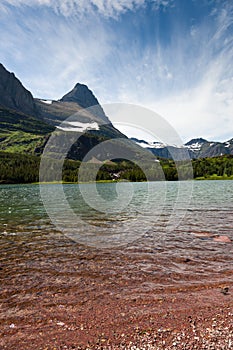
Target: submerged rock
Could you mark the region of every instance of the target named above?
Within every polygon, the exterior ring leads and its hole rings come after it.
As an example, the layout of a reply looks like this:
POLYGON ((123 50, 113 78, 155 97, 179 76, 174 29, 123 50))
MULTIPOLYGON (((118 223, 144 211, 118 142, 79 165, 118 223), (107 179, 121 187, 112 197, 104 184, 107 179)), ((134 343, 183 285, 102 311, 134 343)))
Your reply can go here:
POLYGON ((214 236, 213 241, 217 242, 230 243, 232 242, 230 238, 229 237, 224 235, 220 235, 220 236, 215 237, 214 236))

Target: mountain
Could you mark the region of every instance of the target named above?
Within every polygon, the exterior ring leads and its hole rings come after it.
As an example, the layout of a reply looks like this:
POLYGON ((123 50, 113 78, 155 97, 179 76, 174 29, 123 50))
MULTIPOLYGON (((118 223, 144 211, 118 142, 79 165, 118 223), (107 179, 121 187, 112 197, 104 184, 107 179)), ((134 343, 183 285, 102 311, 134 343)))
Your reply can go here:
POLYGON ((191 158, 196 159, 194 158, 198 158, 215 157, 225 155, 233 155, 233 139, 229 140, 230 141, 222 142, 208 141, 201 138, 197 139, 194 139, 190 141, 185 144, 185 147, 189 150, 191 158))
POLYGON ((14 153, 18 153, 41 154, 51 132, 54 131, 54 127, 37 118, 38 113, 35 101, 31 93, 27 90, 13 73, 8 72, 2 64, 0 64, 0 151, 14 153))
POLYGON ((181 160, 185 160, 190 158, 190 151, 185 148, 185 147, 181 146, 181 147, 170 145, 165 144, 161 142, 148 142, 144 140, 140 140, 135 138, 131 138, 131 140, 135 142, 135 143, 143 148, 149 150, 154 156, 169 159, 173 159, 178 161, 181 160))
MULTIPOLYGON (((146 159, 153 160, 151 153, 156 156, 169 159, 182 160, 190 158, 195 159, 233 154, 233 139, 225 142, 214 142, 199 138, 193 139, 181 146, 171 145, 164 144, 160 142, 148 142, 143 140, 133 139, 130 140, 114 127, 91 90, 84 84, 77 83, 71 91, 66 94, 59 100, 50 100, 34 98, 30 91, 28 91, 14 74, 6 70, 4 66, 0 63, 0 151, 16 153, 41 154, 50 135, 55 130, 63 136, 63 146, 69 142, 70 135, 73 133, 74 142, 66 157, 75 160, 81 160, 91 149, 104 141, 118 138, 122 139, 119 150, 123 157, 133 159, 146 159)), ((102 148, 98 159, 111 159, 114 155, 114 142, 112 140, 112 150, 108 151, 102 148)), ((57 154, 62 147, 60 141, 54 148, 57 154)))
POLYGON ((35 99, 36 106, 38 113, 38 117, 44 120, 53 125, 58 126, 65 120, 71 117, 75 117, 75 120, 81 123, 89 123, 96 122, 99 124, 112 124, 108 118, 105 114, 103 109, 96 98, 91 90, 85 85, 77 83, 73 89, 57 101, 53 100, 49 100, 35 99), (85 111, 84 109, 89 109, 85 111))
POLYGON ((109 121, 105 114, 103 109, 99 103, 99 102, 92 92, 87 86, 83 84, 77 83, 74 88, 73 90, 72 90, 61 98, 60 102, 74 102, 76 103, 83 108, 88 108, 94 106, 95 106, 95 114, 106 122, 110 122, 109 121))
POLYGON ((188 157, 192 159, 197 159, 201 158, 214 157, 225 155, 233 155, 233 139, 225 142, 220 142, 208 141, 202 138, 196 138, 191 140, 185 144, 181 146, 171 145, 164 144, 160 142, 148 142, 144 140, 139 140, 135 138, 132 138, 133 141, 140 146, 152 152, 155 156, 169 159, 180 160, 187 159, 188 157))
POLYGON ((8 72, 2 64, 0 66, 0 151, 15 153, 41 154, 52 132, 56 129, 57 144, 54 145, 53 151, 55 155, 60 155, 73 138, 73 142, 72 146, 68 148, 67 158, 75 160, 81 160, 91 149, 104 141, 109 140, 111 145, 109 149, 102 147, 98 155, 99 159, 103 160, 112 158, 116 152, 116 148, 113 139, 122 139, 118 145, 119 151, 123 158, 143 158, 151 160, 151 153, 146 150, 143 150, 130 140, 113 126, 92 91, 85 85, 77 83, 71 91, 65 94, 59 101, 34 98, 29 90, 27 90, 13 73, 8 72))
POLYGON ((33 97, 30 91, 28 91, 14 74, 6 70, 7 69, 0 63, 0 150, 7 152, 12 152, 36 154, 41 153, 50 135, 56 128, 65 134, 70 131, 83 133, 77 144, 72 147, 68 156, 76 159, 80 159, 94 146, 106 139, 121 137, 126 139, 126 137, 113 127, 93 93, 86 85, 76 84, 73 90, 68 93, 58 101, 39 100, 33 97), (82 110, 90 106, 90 111, 82 110))
POLYGON ((22 112, 22 113, 31 115, 35 116, 37 112, 36 111, 36 107, 35 102, 32 95, 22 84, 15 76, 14 73, 9 73, 1 63, 0 65, 0 105, 4 106, 11 109, 22 112))

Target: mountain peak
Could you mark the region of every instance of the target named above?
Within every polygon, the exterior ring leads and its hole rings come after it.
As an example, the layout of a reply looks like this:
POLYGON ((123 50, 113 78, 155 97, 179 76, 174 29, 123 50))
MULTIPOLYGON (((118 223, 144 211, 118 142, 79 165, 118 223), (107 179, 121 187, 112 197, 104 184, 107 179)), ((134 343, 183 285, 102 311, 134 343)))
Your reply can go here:
POLYGON ((193 144, 203 144, 209 142, 205 139, 201 138, 197 138, 193 139, 186 143, 185 146, 189 146, 193 144))
POLYGON ((66 102, 73 102, 78 103, 81 107, 86 108, 97 105, 99 105, 99 103, 97 99, 94 95, 93 93, 85 84, 77 83, 73 89, 62 97, 59 101, 66 102))
POLYGON ((80 83, 78 82, 75 86, 75 88, 84 88, 89 90, 90 91, 91 91, 86 84, 80 83))
POLYGON ((94 95, 92 91, 89 89, 87 85, 79 83, 77 83, 74 88, 60 99, 61 102, 72 102, 76 103, 83 108, 85 108, 94 107, 93 114, 97 115, 97 116, 101 117, 101 119, 107 120, 107 118, 104 112, 97 99, 94 95))

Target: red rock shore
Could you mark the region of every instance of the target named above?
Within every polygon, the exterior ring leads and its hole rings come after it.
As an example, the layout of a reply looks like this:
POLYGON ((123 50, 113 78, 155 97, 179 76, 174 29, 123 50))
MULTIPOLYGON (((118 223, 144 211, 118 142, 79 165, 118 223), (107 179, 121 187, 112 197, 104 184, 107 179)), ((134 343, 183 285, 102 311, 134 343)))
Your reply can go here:
MULTIPOLYGON (((225 350, 233 348, 233 281, 231 283, 232 269, 227 270, 225 275, 218 278, 209 276, 208 280, 202 281, 189 275, 171 273, 167 278, 162 274, 148 274, 137 268, 139 262, 149 258, 143 253, 132 260, 128 255, 112 252, 107 253, 90 250, 80 250, 69 243, 57 244, 56 249, 45 240, 38 240, 38 244, 13 240, 9 245, 9 240, 3 243, 4 253, 1 258, 1 270, 0 349, 14 350, 113 349, 199 349, 225 350)), ((156 255, 153 256, 153 267, 156 271, 156 255)), ((190 263, 188 258, 185 263, 190 263)))

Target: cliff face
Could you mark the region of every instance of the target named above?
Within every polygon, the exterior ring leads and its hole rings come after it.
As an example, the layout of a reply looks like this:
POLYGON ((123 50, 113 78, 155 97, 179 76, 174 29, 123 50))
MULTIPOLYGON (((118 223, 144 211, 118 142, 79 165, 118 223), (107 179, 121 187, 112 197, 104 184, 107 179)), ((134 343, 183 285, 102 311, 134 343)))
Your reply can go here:
POLYGON ((0 65, 0 104, 8 108, 12 109, 31 115, 36 115, 36 108, 34 100, 32 94, 26 89, 24 87, 20 81, 16 78, 14 74, 7 71, 1 63, 0 65))

